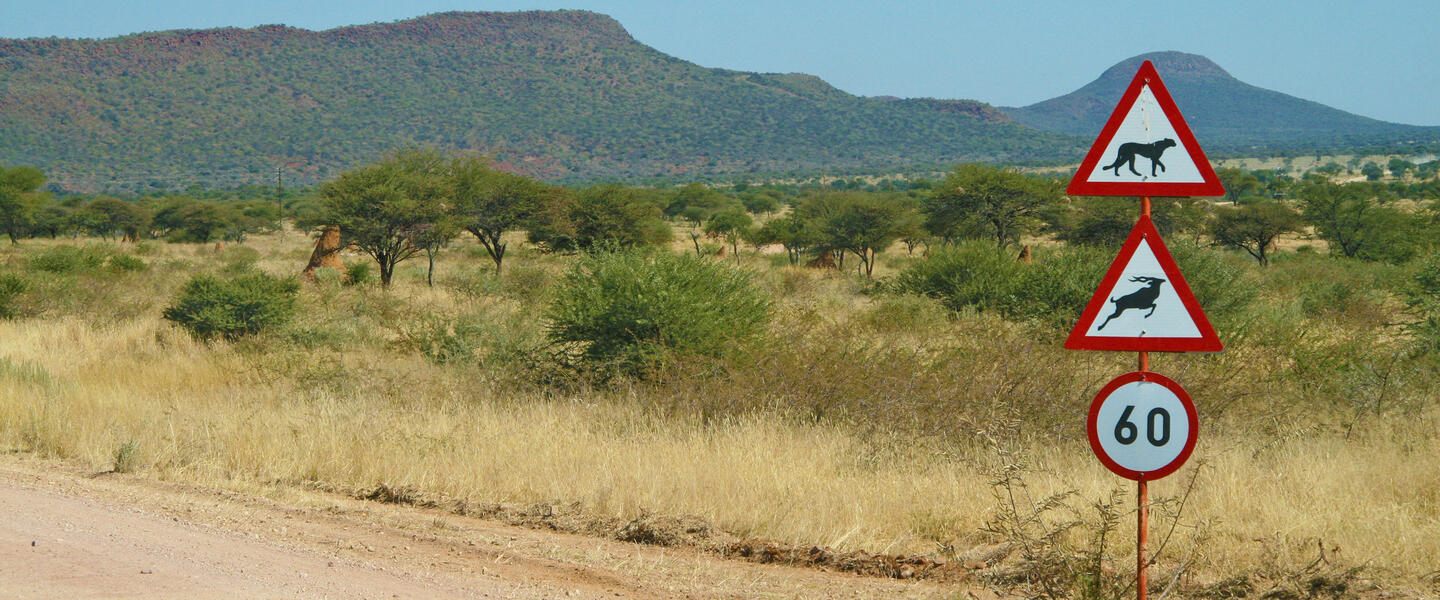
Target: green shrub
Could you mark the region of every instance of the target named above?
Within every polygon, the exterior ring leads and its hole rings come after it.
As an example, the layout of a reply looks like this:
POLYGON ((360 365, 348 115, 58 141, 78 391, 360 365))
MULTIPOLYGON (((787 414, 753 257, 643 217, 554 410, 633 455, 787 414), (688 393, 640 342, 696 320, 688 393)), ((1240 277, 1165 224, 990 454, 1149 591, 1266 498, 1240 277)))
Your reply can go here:
POLYGON ((30 269, 39 271, 62 274, 97 270, 103 266, 110 253, 105 248, 98 246, 57 246, 45 250, 30 258, 28 265, 30 269))
POLYGON ((1202 309, 1210 321, 1218 327, 1231 322, 1243 314, 1245 308, 1252 304, 1257 296, 1257 283, 1252 281, 1243 281, 1246 271, 1220 251, 1198 245, 1182 238, 1167 245, 1180 271, 1202 309))
POLYGON ((1416 261, 1416 271, 1411 280, 1411 285, 1403 290, 1406 303, 1412 313, 1418 320, 1407 325, 1406 329, 1417 344, 1417 353, 1431 353, 1440 352, 1440 252, 1428 254, 1416 261))
POLYGON ((137 272, 146 270, 148 266, 142 259, 134 256, 123 254, 118 254, 111 257, 106 266, 113 271, 120 272, 137 272))
POLYGON ((345 270, 344 284, 350 286, 370 285, 376 281, 376 276, 372 270, 371 265, 367 262, 361 262, 348 265, 345 270))
POLYGON ((957 312, 969 309, 997 313, 1009 319, 1020 320, 1034 319, 1065 326, 1073 322, 1088 301, 1112 257, 1106 251, 1083 247, 1073 247, 1038 253, 1035 261, 1029 264, 1017 262, 1013 252, 984 242, 964 242, 953 246, 936 248, 929 257, 916 261, 899 273, 890 285, 895 291, 925 295, 937 299, 948 308, 957 312))
POLYGON ((0 318, 14 318, 15 314, 13 302, 18 296, 28 290, 29 286, 28 282, 14 274, 0 275, 0 318))
POLYGON ((721 356, 762 333, 769 316, 771 302, 747 272, 724 263, 687 254, 679 255, 661 251, 650 254, 634 250, 591 255, 582 259, 566 275, 547 312, 548 336, 552 343, 575 347, 589 363, 615 365, 630 373, 640 374, 652 361, 674 355, 721 356))
POLYGON ((256 272, 225 280, 209 275, 197 275, 186 284, 177 298, 163 313, 164 318, 182 326, 198 339, 209 341, 217 337, 233 340, 244 336, 257 334, 263 330, 284 324, 293 316, 299 285, 292 279, 282 279, 256 272))

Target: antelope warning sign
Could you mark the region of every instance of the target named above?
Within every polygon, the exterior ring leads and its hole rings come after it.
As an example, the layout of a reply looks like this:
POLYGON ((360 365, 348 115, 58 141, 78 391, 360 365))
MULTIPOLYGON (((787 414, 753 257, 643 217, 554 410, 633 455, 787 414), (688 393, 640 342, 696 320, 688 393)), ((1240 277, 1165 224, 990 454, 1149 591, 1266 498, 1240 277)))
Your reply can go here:
POLYGON ((1148 216, 1141 216, 1065 342, 1067 349, 1137 351, 1221 351, 1222 344, 1148 216))
POLYGON ((1104 128, 1067 187, 1067 193, 1074 195, 1167 196, 1220 196, 1224 194, 1223 187, 1150 61, 1144 61, 1104 128))

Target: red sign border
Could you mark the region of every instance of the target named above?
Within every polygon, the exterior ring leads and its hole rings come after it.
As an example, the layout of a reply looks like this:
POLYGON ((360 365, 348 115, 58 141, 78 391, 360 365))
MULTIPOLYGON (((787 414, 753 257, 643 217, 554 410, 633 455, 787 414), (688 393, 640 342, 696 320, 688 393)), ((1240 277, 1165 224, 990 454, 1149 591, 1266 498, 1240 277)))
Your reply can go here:
POLYGON ((1151 196, 1166 197, 1189 196, 1224 196, 1224 188, 1151 62, 1147 59, 1142 64, 1096 141, 1082 162, 1066 189, 1067 194, 1095 196, 1151 196), (1198 183, 1160 182, 1093 182, 1086 180, 1101 160, 1106 149, 1136 101, 1143 87, 1147 84, 1202 177, 1203 181, 1198 183))
POLYGON ((1153 481, 1169 475, 1180 468, 1192 454, 1198 438, 1199 429, 1198 420, 1198 411, 1188 393, 1175 381, 1157 373, 1145 371, 1137 371, 1124 374, 1110 381, 1095 396, 1088 411, 1086 429, 1092 451, 1105 467, 1114 473, 1124 478, 1136 481, 1153 481), (1119 387, 1137 381, 1143 381, 1159 383, 1174 393, 1181 402, 1186 412, 1190 434, 1183 449, 1171 462, 1156 470, 1143 472, 1131 470, 1119 465, 1106 453, 1100 443, 1098 429, 1098 413, 1103 402, 1119 387))
POLYGON ((1082 350, 1201 352, 1218 352, 1223 350, 1223 345, 1188 285, 1149 216, 1142 215, 1139 219, 1064 343, 1065 349, 1082 350), (1157 260, 1200 333, 1200 337, 1107 337, 1086 335, 1090 326, 1104 309, 1108 290, 1113 290, 1126 267, 1141 243, 1148 238, 1152 240, 1150 246, 1157 260))

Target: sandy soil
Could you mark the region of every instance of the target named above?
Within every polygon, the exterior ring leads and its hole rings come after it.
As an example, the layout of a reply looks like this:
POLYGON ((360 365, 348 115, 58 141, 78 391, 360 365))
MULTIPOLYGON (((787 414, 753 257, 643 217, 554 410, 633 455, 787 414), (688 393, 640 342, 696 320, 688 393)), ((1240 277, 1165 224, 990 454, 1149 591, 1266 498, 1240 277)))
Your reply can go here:
POLYGON ((434 510, 361 501, 342 496, 281 487, 265 490, 265 495, 212 489, 121 474, 85 472, 71 463, 38 459, 25 454, 0 454, 0 597, 21 599, 156 598, 503 598, 526 599, 553 598, 953 598, 989 600, 996 596, 988 591, 727 560, 694 550, 661 548, 515 527, 434 510))

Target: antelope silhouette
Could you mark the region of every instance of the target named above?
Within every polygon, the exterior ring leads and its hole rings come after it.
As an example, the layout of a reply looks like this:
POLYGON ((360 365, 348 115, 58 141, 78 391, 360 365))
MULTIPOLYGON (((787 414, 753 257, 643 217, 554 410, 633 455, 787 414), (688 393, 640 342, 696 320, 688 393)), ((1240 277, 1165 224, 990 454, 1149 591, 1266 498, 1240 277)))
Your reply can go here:
POLYGON ((1161 284, 1165 283, 1166 279, 1144 276, 1131 277, 1130 281, 1144 283, 1144 287, 1118 298, 1112 298, 1108 301, 1115 305, 1114 311, 1096 330, 1102 330, 1106 324, 1128 309, 1149 309, 1149 312, 1142 318, 1147 318, 1152 315, 1156 307, 1155 301, 1159 297, 1161 284))

